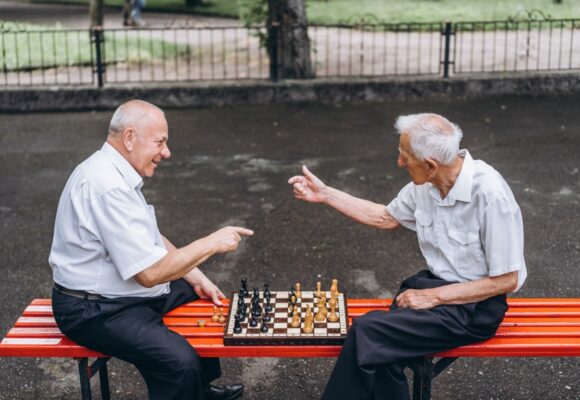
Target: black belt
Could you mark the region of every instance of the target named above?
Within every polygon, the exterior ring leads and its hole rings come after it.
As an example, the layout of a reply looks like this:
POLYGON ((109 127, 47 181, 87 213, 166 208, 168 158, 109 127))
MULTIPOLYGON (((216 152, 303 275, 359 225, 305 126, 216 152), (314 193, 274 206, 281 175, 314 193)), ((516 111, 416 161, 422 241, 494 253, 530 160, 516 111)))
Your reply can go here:
POLYGON ((68 289, 54 282, 54 289, 58 292, 70 296, 87 300, 95 300, 104 299, 106 298, 98 294, 89 293, 85 291, 68 289))

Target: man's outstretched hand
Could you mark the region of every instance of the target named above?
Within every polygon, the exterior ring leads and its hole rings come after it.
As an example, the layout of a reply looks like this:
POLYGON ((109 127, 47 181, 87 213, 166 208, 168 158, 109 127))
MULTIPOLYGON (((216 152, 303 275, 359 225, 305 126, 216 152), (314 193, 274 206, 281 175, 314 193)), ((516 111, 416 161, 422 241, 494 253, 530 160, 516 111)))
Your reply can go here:
POLYGON ((327 187, 320 179, 310 172, 306 166, 302 166, 303 175, 294 176, 287 182, 292 185, 295 198, 306 201, 316 203, 322 203, 326 201, 326 195, 325 191, 327 187))
POLYGON ((253 231, 242 227, 227 226, 211 234, 207 237, 213 245, 217 253, 222 253, 231 252, 236 250, 241 240, 242 236, 251 236, 255 233, 253 231))

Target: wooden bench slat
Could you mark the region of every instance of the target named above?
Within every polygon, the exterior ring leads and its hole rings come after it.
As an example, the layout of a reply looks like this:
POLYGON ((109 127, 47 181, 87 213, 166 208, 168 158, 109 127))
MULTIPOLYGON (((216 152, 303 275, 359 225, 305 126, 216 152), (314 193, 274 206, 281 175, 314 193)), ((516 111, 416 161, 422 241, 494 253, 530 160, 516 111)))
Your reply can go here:
MULTIPOLYGON (((465 356, 474 357, 545 356, 580 356, 580 299, 521 299, 513 298, 508 300, 509 309, 495 337, 485 342, 465 346, 438 354, 437 356, 456 357, 465 356)), ((200 300, 176 308, 164 318, 165 323, 172 329, 186 337, 202 356, 213 357, 336 357, 340 351, 341 346, 223 346, 223 326, 210 320, 213 310, 212 302, 200 300), (198 326, 198 319, 206 319, 206 326, 202 328, 198 326)), ((52 312, 50 299, 34 299, 0 345, 0 356, 37 357, 95 357, 103 355, 75 344, 63 335, 57 327, 52 312)), ((352 319, 373 310, 388 310, 391 299, 349 299, 349 315, 352 319)))

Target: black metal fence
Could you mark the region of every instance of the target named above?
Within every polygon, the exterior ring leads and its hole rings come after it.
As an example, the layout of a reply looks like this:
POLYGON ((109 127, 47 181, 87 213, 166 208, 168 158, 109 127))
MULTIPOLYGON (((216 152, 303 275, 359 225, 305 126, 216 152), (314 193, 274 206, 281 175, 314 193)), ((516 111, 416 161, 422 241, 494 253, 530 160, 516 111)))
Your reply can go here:
MULTIPOLYGON (((267 33, 265 27, 174 27, 162 28, 89 30, 33 29, 5 23, 0 26, 0 86, 33 86, 98 85, 130 83, 262 79, 270 79, 279 74, 276 65, 272 65, 265 44, 278 42, 266 39, 267 33)), ((363 23, 352 25, 312 25, 308 27, 311 49, 311 59, 316 77, 390 76, 411 75, 448 77, 459 74, 573 70, 580 69, 580 19, 544 20, 401 24, 363 23)))

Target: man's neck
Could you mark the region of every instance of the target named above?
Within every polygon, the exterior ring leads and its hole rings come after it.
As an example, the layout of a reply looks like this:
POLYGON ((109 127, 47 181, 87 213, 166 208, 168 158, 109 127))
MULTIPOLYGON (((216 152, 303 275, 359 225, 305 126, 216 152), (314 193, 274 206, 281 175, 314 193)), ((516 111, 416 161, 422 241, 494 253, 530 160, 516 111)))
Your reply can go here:
POLYGON ((436 174, 430 181, 439 191, 441 198, 444 199, 448 194, 454 185, 461 171, 463 163, 463 157, 457 157, 455 161, 451 165, 439 166, 436 174))

